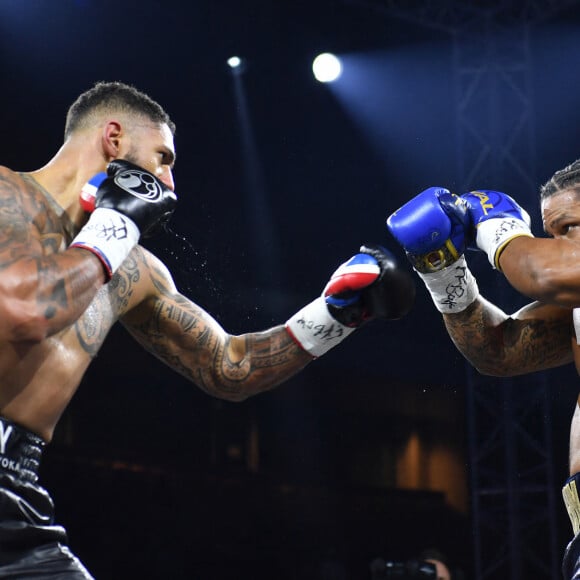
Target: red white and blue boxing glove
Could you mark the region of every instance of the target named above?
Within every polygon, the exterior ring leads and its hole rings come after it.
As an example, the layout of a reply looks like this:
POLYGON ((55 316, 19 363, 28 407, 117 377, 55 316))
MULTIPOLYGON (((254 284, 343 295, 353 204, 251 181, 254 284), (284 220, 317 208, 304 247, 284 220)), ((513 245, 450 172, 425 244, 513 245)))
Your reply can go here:
POLYGON ((360 248, 360 252, 341 265, 332 275, 321 296, 303 308, 286 322, 286 329, 296 342, 314 357, 319 357, 338 344, 365 322, 378 318, 391 320, 400 318, 406 314, 412 306, 415 294, 415 286, 409 274, 398 267, 392 254, 380 246, 365 245, 360 248))
POLYGON ((148 236, 160 230, 167 222, 174 211, 177 199, 176 194, 152 174, 125 160, 117 159, 109 164, 106 175, 96 174, 81 191, 80 202, 84 210, 92 212, 89 219, 72 242, 70 246, 89 250, 101 260, 106 273, 109 280, 136 245, 141 237, 148 236))
POLYGON ((499 259, 502 252, 510 241, 517 237, 524 236, 533 237, 530 227, 531 220, 529 215, 515 200, 505 193, 491 190, 477 190, 462 195, 461 198, 467 203, 469 215, 476 229, 475 241, 476 248, 486 253, 489 261, 493 267, 499 270, 499 259))
POLYGON ((441 187, 431 187, 422 192, 388 217, 387 222, 388 230, 403 248, 414 268, 427 287, 438 310, 443 313, 451 313, 460 312, 469 306, 479 295, 477 283, 467 266, 464 254, 468 244, 474 237, 474 229, 467 202, 460 197, 441 187))

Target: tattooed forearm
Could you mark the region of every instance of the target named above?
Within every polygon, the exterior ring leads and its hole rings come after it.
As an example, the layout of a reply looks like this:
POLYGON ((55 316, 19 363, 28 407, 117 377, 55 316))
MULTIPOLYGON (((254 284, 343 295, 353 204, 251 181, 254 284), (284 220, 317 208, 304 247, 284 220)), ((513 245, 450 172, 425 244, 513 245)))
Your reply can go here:
POLYGON ((130 330, 139 341, 156 356, 211 395, 230 400, 242 400, 250 396, 273 388, 305 366, 312 358, 301 350, 281 326, 265 332, 233 336, 225 333, 217 323, 195 304, 179 295, 172 295, 171 299, 159 300, 152 305, 148 318, 130 326, 130 330))
POLYGON ((513 376, 559 366, 569 353, 569 327, 560 319, 517 319, 506 316, 502 321, 491 320, 483 306, 478 305, 472 309, 463 313, 444 317, 446 327, 451 338, 458 349, 474 367, 484 374, 503 376, 513 376))
POLYGON ((286 365, 294 363, 296 359, 297 352, 301 352, 300 350, 287 332, 275 331, 271 332, 248 335, 247 341, 250 345, 247 349, 252 352, 252 367, 255 369, 265 369, 275 371, 279 368, 284 369, 286 365))
POLYGON ((141 277, 138 259, 137 261, 136 252, 132 252, 124 261, 121 268, 117 271, 108 284, 113 304, 118 314, 124 312, 127 308, 133 295, 135 286, 137 285, 141 277))
POLYGON ((105 285, 96 295, 90 305, 74 324, 76 335, 81 348, 90 356, 95 358, 107 335, 117 318, 116 314, 111 308, 110 288, 105 285))
POLYGON ((286 331, 279 327, 266 332, 249 334, 238 337, 228 337, 223 347, 218 348, 215 353, 211 376, 214 386, 220 394, 227 394, 229 399, 234 395, 241 399, 273 388, 300 370, 312 359, 303 352, 292 340, 286 331), (234 356, 229 353, 241 351, 243 356, 234 356), (238 344, 232 348, 234 340, 238 344))

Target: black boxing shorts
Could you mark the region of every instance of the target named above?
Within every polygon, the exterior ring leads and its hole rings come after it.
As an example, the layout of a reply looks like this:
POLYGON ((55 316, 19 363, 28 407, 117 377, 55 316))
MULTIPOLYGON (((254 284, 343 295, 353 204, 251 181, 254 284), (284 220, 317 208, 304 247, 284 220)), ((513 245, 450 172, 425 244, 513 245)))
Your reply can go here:
POLYGON ((54 578, 86 580, 93 578, 65 545, 67 538, 64 528, 54 523, 54 507, 52 499, 46 490, 37 484, 39 468, 44 442, 40 437, 10 421, 0 417, 0 579, 11 579, 54 578))

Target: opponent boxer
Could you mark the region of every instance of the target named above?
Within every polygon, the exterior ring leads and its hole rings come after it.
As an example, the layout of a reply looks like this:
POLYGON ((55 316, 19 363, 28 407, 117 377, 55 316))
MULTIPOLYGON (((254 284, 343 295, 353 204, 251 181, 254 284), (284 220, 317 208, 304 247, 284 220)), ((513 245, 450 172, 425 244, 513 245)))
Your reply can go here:
MULTIPOLYGON (((437 308, 442 314, 448 333, 459 350, 481 373, 498 376, 511 376, 544 370, 573 362, 580 373, 580 228, 580 159, 554 174, 539 190, 544 229, 551 238, 535 238, 530 231, 528 214, 509 196, 500 192, 484 190, 471 192, 458 196, 443 188, 429 188, 395 212, 387 220, 388 229, 405 249, 414 267, 424 282, 437 308), (536 301, 509 315, 482 297, 465 258, 465 250, 469 247, 485 252, 492 266, 502 272, 515 288, 536 301)), ((577 489, 580 477, 580 398, 572 419, 570 435, 570 479, 564 484, 563 493, 575 536, 566 549, 563 564, 564 578, 580 579, 580 501, 577 489)))
POLYGON ((210 395, 234 401, 271 389, 341 342, 357 328, 372 318, 395 319, 406 314, 414 298, 412 277, 398 269, 393 257, 381 247, 364 247, 335 272, 321 295, 282 325, 260 332, 234 336, 225 332, 211 316, 177 290, 165 265, 139 244, 139 239, 163 228, 177 204, 172 173, 174 161, 174 124, 158 103, 134 88, 121 83, 98 83, 72 103, 67 115, 64 144, 43 168, 25 174, 0 167, 0 487, 0 578, 91 578, 89 572, 67 548, 65 530, 54 522, 53 501, 37 480, 43 446, 50 441, 58 421, 113 324, 119 320, 145 348, 210 395))

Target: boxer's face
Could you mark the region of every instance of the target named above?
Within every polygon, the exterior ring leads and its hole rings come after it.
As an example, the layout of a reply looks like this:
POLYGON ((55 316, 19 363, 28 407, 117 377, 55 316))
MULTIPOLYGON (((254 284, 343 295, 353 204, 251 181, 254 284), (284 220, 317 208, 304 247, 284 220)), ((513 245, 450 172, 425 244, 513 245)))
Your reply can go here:
POLYGON ((547 198, 542 202, 542 212, 544 229, 548 235, 558 238, 566 238, 571 240, 580 241, 580 193, 573 189, 568 189, 562 191, 547 198))
POLYGON ((173 136, 168 126, 164 124, 159 126, 151 125, 139 125, 134 127, 131 132, 129 149, 123 156, 123 158, 139 166, 153 174, 172 190, 174 190, 173 168, 175 161, 175 153, 173 136))

